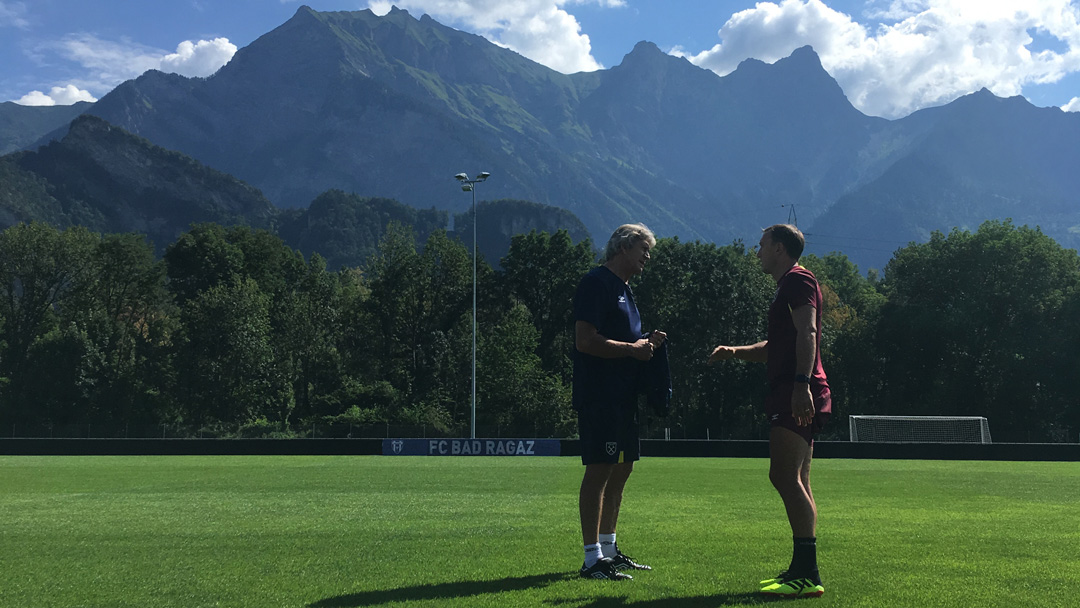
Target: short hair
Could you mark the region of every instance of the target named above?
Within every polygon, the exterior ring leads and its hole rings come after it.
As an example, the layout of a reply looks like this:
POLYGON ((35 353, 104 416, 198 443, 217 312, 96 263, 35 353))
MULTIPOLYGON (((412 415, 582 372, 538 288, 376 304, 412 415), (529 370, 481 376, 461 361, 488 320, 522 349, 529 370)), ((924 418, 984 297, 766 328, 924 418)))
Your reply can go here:
POLYGON ((763 229, 763 233, 768 235, 773 243, 777 242, 782 244, 787 254, 792 258, 796 260, 800 258, 805 246, 805 239, 803 234, 796 226, 789 224, 777 224, 763 229))
POLYGON ((650 247, 655 246, 656 240, 655 236, 651 230, 643 224, 639 223, 635 224, 625 224, 617 228, 608 241, 605 249, 604 258, 605 263, 609 261, 619 254, 622 250, 632 248, 639 242, 643 240, 647 241, 650 247))

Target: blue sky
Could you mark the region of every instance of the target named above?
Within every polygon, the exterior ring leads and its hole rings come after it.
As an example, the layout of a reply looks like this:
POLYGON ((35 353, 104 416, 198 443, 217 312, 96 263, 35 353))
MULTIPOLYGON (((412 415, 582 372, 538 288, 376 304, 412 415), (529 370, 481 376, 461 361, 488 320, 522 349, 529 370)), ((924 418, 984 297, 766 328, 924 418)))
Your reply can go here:
MULTIPOLYGON (((319 11, 371 9, 383 15, 393 3, 418 17, 425 12, 446 25, 481 35, 556 70, 568 73, 616 66, 638 41, 649 40, 664 50, 724 75, 750 56, 770 63, 809 43, 856 107, 870 115, 898 118, 924 107, 939 105, 985 87, 1000 96, 1025 95, 1033 104, 1080 111, 1080 0, 778 0, 758 3, 748 0, 397 0, 306 0, 307 5, 319 11)), ((152 68, 193 76, 207 76, 226 63, 235 51, 289 19, 302 3, 296 0, 93 0, 0 0, 0 100, 41 105, 98 99, 121 82, 152 68)))

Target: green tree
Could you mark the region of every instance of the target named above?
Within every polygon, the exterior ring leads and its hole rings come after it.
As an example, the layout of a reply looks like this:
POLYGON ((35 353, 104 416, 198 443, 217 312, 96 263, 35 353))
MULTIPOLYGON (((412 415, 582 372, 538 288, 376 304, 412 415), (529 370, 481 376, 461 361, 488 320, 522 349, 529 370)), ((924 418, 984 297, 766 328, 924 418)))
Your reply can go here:
POLYGON ((5 320, 0 337, 5 349, 0 356, 0 376, 10 379, 2 396, 3 412, 0 416, 4 423, 39 421, 40 417, 34 408, 35 397, 31 380, 37 371, 30 361, 30 350, 38 339, 59 329, 62 307, 67 299, 88 288, 93 279, 92 254, 98 238, 84 228, 75 227, 61 231, 43 224, 35 222, 13 226, 0 233, 0 316, 5 320))
MULTIPOLYGON (((472 325, 461 322, 471 304, 471 264, 465 249, 438 230, 430 236, 422 253, 417 252, 411 230, 399 224, 391 224, 369 269, 371 277, 367 285, 370 291, 358 316, 367 323, 350 325, 355 332, 347 340, 353 346, 348 369, 358 376, 389 382, 400 399, 395 412, 389 412, 390 421, 430 425, 444 431, 462 420, 469 401, 469 374, 465 373, 471 353, 466 340, 472 325)), ((485 263, 482 277, 493 274, 485 263)))
POLYGON ((180 236, 177 241, 167 247, 164 258, 166 264, 170 290, 174 293, 178 304, 183 305, 195 298, 203 291, 242 275, 244 260, 244 253, 238 246, 228 240, 225 227, 215 224, 199 224, 180 236))
POLYGON ((867 276, 862 275, 856 265, 844 254, 835 252, 822 257, 810 254, 802 257, 799 263, 812 271, 821 283, 829 286, 830 290, 834 292, 841 305, 850 308, 856 317, 864 317, 877 311, 885 300, 880 288, 880 282, 875 272, 867 276))
POLYGON ((501 286, 511 298, 525 305, 529 311, 533 325, 540 331, 536 351, 545 370, 556 375, 567 385, 572 381, 573 317, 573 299, 577 284, 583 276, 595 265, 597 256, 590 241, 586 239, 574 246, 567 230, 560 230, 553 234, 533 231, 527 234, 517 235, 512 238, 509 251, 502 261, 501 286))
POLYGON ((847 415, 871 412, 880 391, 880 381, 886 371, 878 353, 874 332, 882 307, 886 300, 875 275, 864 277, 844 254, 833 253, 820 258, 813 255, 804 256, 799 262, 812 271, 819 280, 824 300, 822 314, 822 357, 832 391, 833 407, 832 421, 826 428, 825 437, 847 437, 847 415))
POLYGON ((162 407, 167 375, 163 366, 171 321, 168 295, 164 289, 163 265, 154 259, 152 247, 139 235, 108 235, 102 238, 74 232, 75 246, 62 244, 67 235, 47 229, 32 233, 40 245, 56 247, 53 271, 79 276, 67 289, 54 290, 52 303, 25 353, 25 367, 17 374, 19 390, 38 404, 32 419, 55 429, 66 426, 97 425, 99 433, 117 433, 131 424, 144 425, 156 423, 156 409, 162 407))
POLYGON ((101 421, 100 412, 95 411, 97 382, 105 365, 105 354, 82 327, 70 322, 62 324, 35 338, 26 355, 26 374, 20 378, 19 386, 24 397, 32 397, 33 411, 21 419, 42 433, 48 432, 49 436, 81 436, 90 431, 86 425, 101 421))
MULTIPOLYGON (((413 370, 416 404, 422 405, 424 412, 446 412, 451 423, 461 428, 469 417, 467 413, 471 398, 471 372, 466 371, 471 360, 471 308, 472 267, 471 258, 463 245, 448 238, 445 231, 439 230, 429 236, 420 259, 420 294, 414 310, 416 315, 407 326, 414 346, 414 361, 418 363, 413 370)), ((485 263, 478 280, 493 273, 485 263)))
POLYGON ((326 396, 341 389, 343 382, 343 367, 338 345, 338 338, 342 329, 341 320, 342 301, 341 288, 337 275, 327 272, 325 260, 316 253, 307 265, 306 273, 297 284, 274 299, 272 313, 275 358, 282 370, 291 380, 296 402, 296 414, 301 418, 329 414, 334 415, 341 412, 319 412, 317 404, 326 402, 326 396))
POLYGON ((434 209, 422 210, 413 208, 391 199, 363 197, 338 190, 329 190, 315 198, 307 208, 283 211, 279 219, 279 233, 288 244, 309 255, 316 252, 326 258, 328 268, 335 271, 345 267, 357 267, 377 253, 377 248, 389 223, 394 222, 412 227, 422 241, 433 232, 447 225, 447 212, 434 209))
POLYGON ((361 268, 341 270, 338 275, 340 284, 340 331, 336 341, 341 363, 341 385, 336 391, 316 397, 312 405, 315 413, 325 422, 363 425, 389 422, 392 416, 399 411, 404 400, 402 389, 390 379, 380 375, 379 370, 387 368, 388 344, 378 344, 376 326, 379 307, 370 301, 372 297, 370 279, 361 268))
POLYGON ((1057 441, 1074 442, 1080 435, 1080 404, 1073 396, 1075 392, 1075 373, 1080 360, 1080 342, 1077 338, 1080 334, 1080 283, 1069 286, 1061 312, 1055 321, 1058 325, 1054 340, 1046 348, 1055 354, 1045 372, 1046 379, 1045 388, 1039 387, 1053 397, 1061 412, 1061 429, 1053 429, 1052 438, 1057 441))
POLYGON ((532 323, 532 314, 523 304, 515 304, 487 331, 483 332, 478 352, 478 405, 477 426, 490 429, 493 425, 502 436, 552 437, 570 436, 575 430, 576 419, 572 409, 570 389, 557 376, 544 370, 536 351, 540 333, 532 323))
POLYGON ((652 251, 652 259, 633 288, 646 331, 658 328, 667 332, 673 384, 672 413, 661 425, 681 428, 685 436, 721 438, 758 438, 767 428, 762 409, 765 381, 764 366, 737 361, 708 367, 705 360, 717 344, 745 344, 765 339, 765 321, 767 308, 775 288, 771 280, 763 274, 754 255, 738 243, 723 247, 701 242, 682 243, 676 238, 663 238, 652 251))
POLYGON ((169 278, 169 285, 181 305, 208 288, 237 279, 252 278, 264 293, 277 294, 296 284, 306 272, 303 256, 285 245, 280 238, 265 230, 239 226, 228 228, 215 224, 198 224, 167 248, 164 256, 169 278))
MULTIPOLYGON (((254 229, 244 226, 233 226, 226 231, 226 240, 240 250, 242 257, 241 277, 254 279, 261 291, 274 297, 286 292, 295 290, 312 269, 305 263, 303 255, 290 247, 277 235, 262 229, 254 229)), ((325 261, 321 265, 325 270, 325 261)))
POLYGON ((1063 391, 1055 372, 1075 368, 1077 361, 1063 361, 1062 354, 1076 351, 1065 346, 1076 337, 1063 335, 1062 328, 1076 327, 1066 316, 1068 297, 1080 280, 1080 263, 1074 250, 1065 250, 1037 229, 1013 226, 1010 222, 989 221, 973 233, 955 228, 948 236, 935 232, 928 243, 909 246, 899 251, 886 268, 884 288, 889 301, 882 310, 875 337, 886 369, 878 401, 883 414, 986 415, 996 440, 1035 441, 1054 439, 1062 430, 1066 409, 1072 406, 1071 390, 1063 391))
MULTIPOLYGON (((290 433, 295 403, 302 419, 316 414, 312 401, 340 389, 340 362, 334 337, 339 328, 336 278, 326 272, 325 261, 317 255, 307 264, 302 256, 271 233, 242 226, 224 228, 215 224, 202 224, 195 226, 166 250, 165 259, 172 288, 188 319, 200 312, 188 309, 212 290, 244 285, 244 295, 265 297, 267 330, 264 337, 268 353, 252 353, 257 357, 268 356, 263 362, 269 386, 257 385, 264 380, 253 374, 240 374, 235 380, 246 379, 257 384, 243 390, 253 394, 272 393, 274 406, 262 413, 244 412, 239 419, 228 418, 229 423, 266 420, 252 424, 269 432, 290 433), (275 393, 283 386, 289 387, 290 395, 284 401, 275 393)), ((249 329, 262 327, 262 309, 257 306, 237 308, 234 313, 257 314, 258 318, 233 320, 237 325, 249 324, 249 329)), ((198 335, 198 329, 185 327, 185 336, 198 335)), ((243 392, 237 385, 227 389, 235 393, 243 392)), ((189 365, 185 381, 190 382, 192 369, 189 365)))
POLYGON ((30 224, 17 224, 0 233, 0 312, 7 321, 4 329, 9 359, 16 361, 25 354, 35 336, 42 333, 42 325, 57 314, 61 301, 71 294, 86 288, 92 279, 91 256, 97 237, 85 229, 76 227, 61 231, 41 223, 34 222, 30 224))
POLYGON ((220 427, 227 431, 237 426, 265 420, 284 428, 294 404, 288 378, 281 374, 273 349, 270 317, 271 297, 260 290, 254 279, 247 278, 213 286, 199 293, 183 310, 178 359, 178 387, 188 418, 183 421, 191 428, 220 427))
POLYGON ((155 425, 163 408, 169 407, 171 338, 178 322, 176 309, 166 288, 164 263, 155 258, 153 247, 141 234, 108 234, 101 238, 92 255, 94 278, 90 287, 71 298, 71 305, 65 308, 65 317, 82 329, 100 356, 100 365, 94 374, 94 388, 88 396, 95 421, 113 427, 114 431, 132 424, 137 427, 155 425))

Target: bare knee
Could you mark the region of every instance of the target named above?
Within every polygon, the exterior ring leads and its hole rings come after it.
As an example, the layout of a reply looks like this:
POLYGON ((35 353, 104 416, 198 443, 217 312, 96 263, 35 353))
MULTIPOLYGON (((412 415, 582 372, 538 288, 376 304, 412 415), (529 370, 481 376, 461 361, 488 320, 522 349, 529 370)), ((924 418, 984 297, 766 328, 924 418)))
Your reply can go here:
POLYGON ((769 474, 770 483, 782 494, 793 491, 799 491, 804 484, 798 471, 791 471, 779 468, 771 468, 769 474))
POLYGON ((784 481, 785 475, 776 469, 774 468, 769 470, 769 479, 772 484, 775 488, 779 490, 784 485, 784 481))

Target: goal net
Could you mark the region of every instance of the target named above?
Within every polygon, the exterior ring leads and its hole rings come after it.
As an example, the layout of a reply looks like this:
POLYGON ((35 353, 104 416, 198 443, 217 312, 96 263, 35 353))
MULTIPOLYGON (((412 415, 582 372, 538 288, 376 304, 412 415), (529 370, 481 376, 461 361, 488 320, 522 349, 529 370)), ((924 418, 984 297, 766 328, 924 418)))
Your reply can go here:
POLYGON ((900 416, 852 415, 849 418, 850 441, 855 442, 951 443, 992 443, 987 420, 983 417, 931 416, 900 416))

